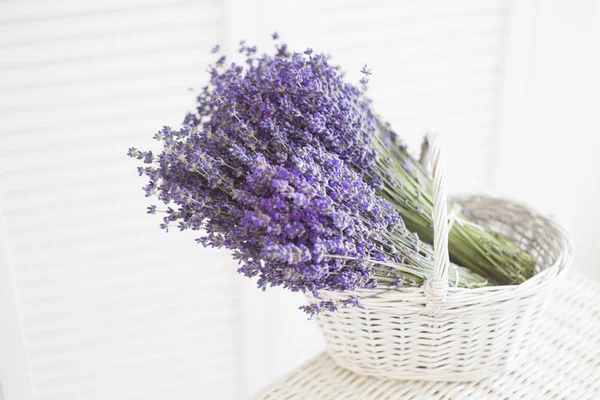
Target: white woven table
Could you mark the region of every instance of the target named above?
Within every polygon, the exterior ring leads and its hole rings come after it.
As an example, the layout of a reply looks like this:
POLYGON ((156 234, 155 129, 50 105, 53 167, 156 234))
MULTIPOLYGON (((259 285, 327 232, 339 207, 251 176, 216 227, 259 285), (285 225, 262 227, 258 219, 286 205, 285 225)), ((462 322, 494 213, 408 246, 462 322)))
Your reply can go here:
POLYGON ((569 277, 555 292, 547 305, 545 314, 535 335, 529 356, 517 370, 477 382, 460 383, 390 380, 359 376, 337 366, 326 353, 320 354, 280 379, 259 393, 254 400, 362 400, 473 399, 509 400, 514 399, 547 399, 600 400, 600 284, 580 274, 570 273, 569 277))

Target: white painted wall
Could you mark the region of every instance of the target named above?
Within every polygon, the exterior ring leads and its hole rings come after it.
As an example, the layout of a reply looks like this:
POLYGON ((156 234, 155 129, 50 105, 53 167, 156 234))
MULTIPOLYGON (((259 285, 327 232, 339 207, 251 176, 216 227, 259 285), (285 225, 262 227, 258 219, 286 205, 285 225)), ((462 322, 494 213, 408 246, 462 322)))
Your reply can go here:
POLYGON ((129 145, 148 146, 152 133, 164 124, 177 124, 194 99, 186 88, 201 86, 210 48, 219 41, 231 53, 241 38, 268 47, 273 30, 300 51, 306 46, 331 53, 354 80, 365 63, 372 69, 371 94, 377 107, 416 150, 423 132, 435 126, 445 137, 449 185, 453 192, 490 192, 517 198, 558 215, 573 232, 578 250, 576 267, 598 278, 596 239, 600 224, 598 147, 600 143, 598 70, 598 1, 410 0, 402 1, 364 0, 204 0, 107 0, 100 2, 22 0, 0 2, 0 200, 12 263, 0 254, 0 318, 2 330, 0 349, 12 340, 21 345, 19 361, 0 360, 0 379, 8 400, 6 388, 21 387, 37 399, 242 398, 323 348, 317 328, 295 309, 303 302, 302 296, 275 289, 262 294, 251 281, 236 275, 228 254, 198 248, 187 236, 175 233, 164 235, 144 212, 145 203, 132 161, 123 156, 129 145))

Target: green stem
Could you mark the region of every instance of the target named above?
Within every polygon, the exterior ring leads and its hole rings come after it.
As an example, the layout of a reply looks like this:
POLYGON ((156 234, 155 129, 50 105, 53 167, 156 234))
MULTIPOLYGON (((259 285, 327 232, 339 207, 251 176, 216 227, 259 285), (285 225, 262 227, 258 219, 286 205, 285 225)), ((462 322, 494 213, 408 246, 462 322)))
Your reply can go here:
MULTIPOLYGON (((408 230, 418 233, 420 239, 427 243, 433 243, 432 214, 433 207, 431 179, 422 165, 411 156, 405 149, 386 139, 384 125, 380 124, 381 135, 372 141, 378 153, 377 166, 384 184, 377 192, 393 204, 402 217, 408 230)), ((449 250, 451 260, 498 284, 518 284, 533 276, 535 263, 532 257, 507 238, 479 225, 469 217, 460 212, 455 212, 455 221, 449 234, 449 250)))

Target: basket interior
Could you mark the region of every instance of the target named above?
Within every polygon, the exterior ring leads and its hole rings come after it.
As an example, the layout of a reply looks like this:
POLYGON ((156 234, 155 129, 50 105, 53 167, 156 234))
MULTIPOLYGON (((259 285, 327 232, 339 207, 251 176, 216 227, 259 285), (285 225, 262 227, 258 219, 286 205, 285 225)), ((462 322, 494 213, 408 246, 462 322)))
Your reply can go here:
POLYGON ((564 232, 552 221, 535 213, 526 207, 510 202, 501 200, 481 197, 464 198, 458 201, 479 224, 503 235, 515 242, 520 248, 532 255, 536 264, 535 275, 546 269, 553 267, 565 251, 566 239, 564 232))

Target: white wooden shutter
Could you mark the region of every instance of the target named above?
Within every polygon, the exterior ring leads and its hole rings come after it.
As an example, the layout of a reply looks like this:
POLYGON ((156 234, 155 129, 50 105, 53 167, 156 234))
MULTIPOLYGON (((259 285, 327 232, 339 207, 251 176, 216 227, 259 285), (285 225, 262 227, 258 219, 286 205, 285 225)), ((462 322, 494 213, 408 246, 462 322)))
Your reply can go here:
POLYGON ((600 280, 600 253, 596 239, 600 232, 600 210, 597 205, 600 201, 598 150, 600 146, 600 102, 598 97, 600 92, 600 45, 600 0, 587 0, 575 2, 565 0, 546 2, 527 0, 514 3, 510 10, 511 27, 507 42, 506 76, 498 136, 497 189, 500 194, 518 198, 545 212, 556 216, 572 236, 576 246, 574 268, 600 280))
POLYGON ((178 124, 194 101, 188 87, 203 84, 211 46, 224 40, 224 6, 221 1, 109 0, 95 2, 27 0, 0 2, 0 199, 7 228, 27 351, 37 399, 240 399, 239 300, 235 267, 227 254, 202 249, 187 235, 160 232, 157 217, 145 215, 146 202, 135 170, 137 164, 125 156, 128 146, 151 147, 151 135, 164 124, 178 124))

